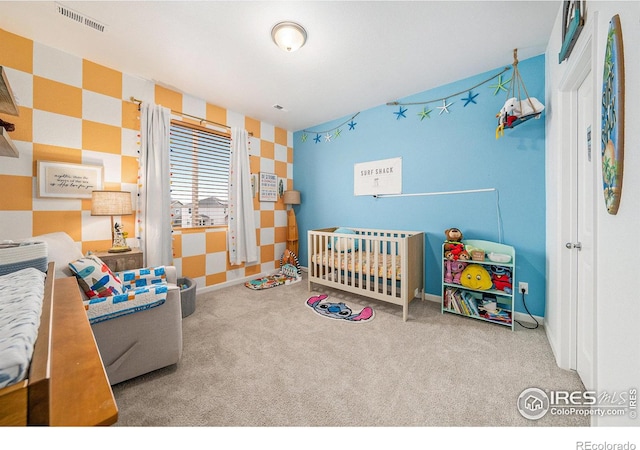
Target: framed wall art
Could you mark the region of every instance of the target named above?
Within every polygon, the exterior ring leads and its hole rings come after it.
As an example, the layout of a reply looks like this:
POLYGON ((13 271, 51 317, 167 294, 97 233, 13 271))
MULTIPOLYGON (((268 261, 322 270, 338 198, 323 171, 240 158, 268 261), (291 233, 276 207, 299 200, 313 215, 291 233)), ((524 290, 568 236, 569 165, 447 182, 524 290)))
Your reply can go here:
POLYGON ((276 202, 278 199, 278 178, 276 174, 264 172, 260 172, 259 201, 269 201, 276 202))
POLYGON ((572 50, 584 25, 584 1, 564 1, 563 10, 562 44, 559 54, 559 63, 561 63, 570 56, 572 50))
POLYGON ((38 197, 66 198, 92 198, 92 190, 103 190, 103 166, 54 162, 48 161, 37 161, 37 193, 38 197))
POLYGON ((608 213, 613 215, 617 213, 621 197, 623 176, 624 140, 624 128, 625 84, 624 57, 621 25, 619 15, 614 15, 610 22, 607 37, 604 61, 603 83, 602 90, 601 139, 602 176, 605 205, 608 213))

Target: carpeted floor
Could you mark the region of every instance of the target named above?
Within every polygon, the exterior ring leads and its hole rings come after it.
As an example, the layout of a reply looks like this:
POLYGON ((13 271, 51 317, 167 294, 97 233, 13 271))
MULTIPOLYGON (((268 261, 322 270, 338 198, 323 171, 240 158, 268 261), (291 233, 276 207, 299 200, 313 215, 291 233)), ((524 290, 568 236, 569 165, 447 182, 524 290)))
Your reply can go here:
POLYGON ((529 331, 518 326, 513 333, 508 328, 442 313, 437 303, 415 299, 410 306, 408 322, 403 322, 401 307, 318 287, 309 293, 305 276, 303 282, 260 291, 251 290, 241 285, 198 295, 195 312, 183 320, 184 350, 180 364, 113 386, 114 393, 119 409, 119 426, 376 426, 588 426, 590 419, 576 416, 546 416, 536 422, 522 418, 516 407, 517 396, 526 388, 577 390, 584 388, 576 374, 557 367, 542 327, 529 331), (370 305, 375 311, 374 319, 364 324, 323 318, 306 305, 307 298, 320 292, 328 294, 333 301, 344 301, 358 310, 370 305))

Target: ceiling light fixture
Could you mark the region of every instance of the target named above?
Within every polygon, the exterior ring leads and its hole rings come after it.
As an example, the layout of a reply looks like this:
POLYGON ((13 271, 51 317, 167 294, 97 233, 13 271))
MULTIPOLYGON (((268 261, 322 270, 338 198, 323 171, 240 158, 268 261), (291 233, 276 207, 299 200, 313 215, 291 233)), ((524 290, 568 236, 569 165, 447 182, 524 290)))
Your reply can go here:
POLYGON ((271 35, 273 40, 276 45, 285 51, 290 52, 296 51, 305 44, 307 37, 307 32, 302 26, 294 22, 286 21, 276 24, 271 31, 271 35))

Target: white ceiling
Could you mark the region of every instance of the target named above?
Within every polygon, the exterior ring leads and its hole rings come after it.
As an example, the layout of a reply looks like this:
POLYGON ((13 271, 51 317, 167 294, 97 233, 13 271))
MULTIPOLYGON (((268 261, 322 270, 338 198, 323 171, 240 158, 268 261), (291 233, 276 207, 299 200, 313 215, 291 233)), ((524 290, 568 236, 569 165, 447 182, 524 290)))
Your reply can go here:
POLYGON ((209 102, 291 131, 307 128, 486 71, 511 64, 513 49, 517 47, 519 60, 544 53, 561 1, 302 1, 286 2, 264 1, 63 1, 57 2, 107 26, 103 34, 58 14, 54 1, 0 1, 0 28, 131 75, 136 75, 209 102), (304 26, 309 34, 307 44, 297 52, 285 53, 272 43, 270 33, 272 26, 283 20, 293 20, 304 26), (283 106, 282 112, 272 107, 274 103, 283 106))

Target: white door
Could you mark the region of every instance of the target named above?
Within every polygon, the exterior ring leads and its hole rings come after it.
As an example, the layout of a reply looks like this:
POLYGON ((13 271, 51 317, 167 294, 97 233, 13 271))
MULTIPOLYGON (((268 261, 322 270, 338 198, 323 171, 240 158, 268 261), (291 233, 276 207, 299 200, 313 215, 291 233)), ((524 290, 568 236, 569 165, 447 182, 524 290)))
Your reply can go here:
POLYGON ((576 232, 571 250, 574 254, 576 271, 574 291, 577 295, 576 302, 576 369, 586 389, 595 389, 594 371, 596 334, 595 309, 595 274, 594 269, 595 213, 596 187, 595 183, 596 167, 600 160, 600 140, 593 127, 593 97, 592 74, 588 73, 577 91, 577 130, 576 178, 577 182, 576 201, 576 232))

